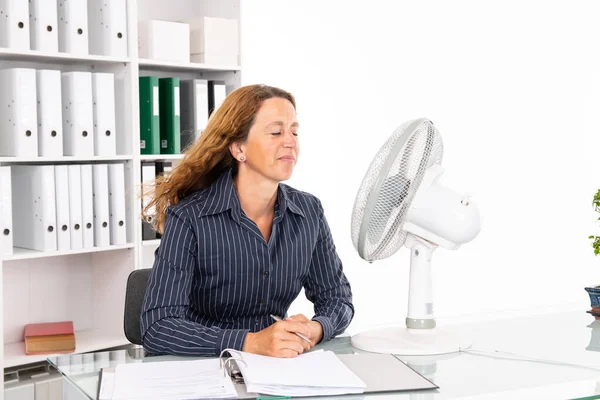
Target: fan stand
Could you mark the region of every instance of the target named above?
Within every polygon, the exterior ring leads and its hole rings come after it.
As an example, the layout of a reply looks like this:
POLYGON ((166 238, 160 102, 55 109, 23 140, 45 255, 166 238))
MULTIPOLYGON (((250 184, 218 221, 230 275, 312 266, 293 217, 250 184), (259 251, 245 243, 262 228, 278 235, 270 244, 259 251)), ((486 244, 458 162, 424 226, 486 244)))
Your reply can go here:
POLYGON ((358 349, 370 352, 403 355, 430 355, 452 353, 470 347, 471 343, 469 339, 454 334, 451 328, 436 328, 436 324, 433 314, 431 271, 431 257, 436 245, 412 234, 408 234, 405 245, 411 250, 411 257, 408 314, 405 327, 394 327, 382 328, 364 332, 352 336, 351 341, 352 346, 358 349))

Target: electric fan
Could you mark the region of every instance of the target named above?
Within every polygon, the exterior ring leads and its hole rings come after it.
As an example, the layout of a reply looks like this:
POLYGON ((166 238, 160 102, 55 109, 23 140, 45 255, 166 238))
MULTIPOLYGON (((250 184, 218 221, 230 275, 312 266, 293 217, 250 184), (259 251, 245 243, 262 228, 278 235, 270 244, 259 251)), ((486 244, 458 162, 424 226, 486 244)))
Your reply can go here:
POLYGON ((381 329, 359 333, 350 339, 354 347, 367 351, 405 355, 425 355, 449 353, 471 346, 462 337, 454 336, 450 330, 436 327, 433 309, 431 270, 431 259, 433 252, 438 246, 453 250, 476 237, 480 229, 479 211, 469 198, 441 185, 439 180, 443 172, 441 165, 443 147, 440 134, 432 122, 426 119, 416 119, 405 123, 397 128, 375 156, 362 182, 355 201, 352 216, 352 237, 353 243, 361 258, 371 262, 392 256, 403 244, 411 250, 408 313, 406 320, 406 327, 381 329))

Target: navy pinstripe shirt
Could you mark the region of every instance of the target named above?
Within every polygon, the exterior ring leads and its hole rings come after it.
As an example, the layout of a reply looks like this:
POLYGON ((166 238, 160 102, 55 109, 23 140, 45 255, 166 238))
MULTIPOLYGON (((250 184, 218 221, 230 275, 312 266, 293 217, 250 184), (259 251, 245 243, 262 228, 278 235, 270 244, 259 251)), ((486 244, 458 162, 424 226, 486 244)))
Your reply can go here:
POLYGON ((294 189, 284 184, 279 185, 271 235, 268 244, 255 223, 242 211, 230 171, 225 173, 211 186, 185 198, 179 204, 167 208, 165 227, 160 246, 155 253, 155 259, 142 310, 141 327, 144 348, 151 353, 186 355, 217 355, 225 348, 242 349, 246 334, 264 329, 273 323, 269 314, 285 316, 290 305, 304 286, 306 297, 314 303, 315 319, 323 325, 323 342, 340 333, 348 326, 354 314, 350 285, 343 272, 320 201, 314 196, 294 189))

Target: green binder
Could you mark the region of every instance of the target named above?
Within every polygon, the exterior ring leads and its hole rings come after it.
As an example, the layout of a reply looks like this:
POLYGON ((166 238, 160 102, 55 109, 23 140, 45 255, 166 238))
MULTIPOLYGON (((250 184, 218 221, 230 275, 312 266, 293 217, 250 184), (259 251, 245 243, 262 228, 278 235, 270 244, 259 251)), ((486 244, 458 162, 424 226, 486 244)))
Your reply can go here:
POLYGON ((160 126, 160 154, 178 154, 181 152, 180 137, 181 132, 180 129, 180 78, 160 78, 159 83, 160 126))
POLYGON ((140 154, 161 154, 160 149, 160 127, 159 104, 159 77, 139 77, 139 97, 140 119, 140 154))

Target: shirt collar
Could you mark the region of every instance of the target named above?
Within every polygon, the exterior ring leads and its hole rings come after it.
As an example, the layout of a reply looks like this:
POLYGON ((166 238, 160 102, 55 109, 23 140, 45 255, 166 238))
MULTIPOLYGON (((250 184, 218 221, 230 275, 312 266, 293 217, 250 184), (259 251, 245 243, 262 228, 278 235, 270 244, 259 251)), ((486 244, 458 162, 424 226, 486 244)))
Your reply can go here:
MULTIPOLYGON (((205 193, 203 204, 198 206, 199 216, 203 216, 215 214, 230 210, 233 219, 239 223, 241 215, 241 207, 238 196, 233 184, 233 173, 230 168, 222 174, 210 187, 208 187, 205 193)), ((286 209, 305 218, 303 210, 293 201, 290 191, 292 189, 288 186, 280 183, 278 187, 278 195, 277 199, 280 214, 284 216, 286 209)))
POLYGON ((291 188, 284 184, 280 183, 278 187, 278 200, 280 208, 283 214, 288 208, 292 212, 303 217, 305 217, 304 213, 301 209, 293 200, 290 192, 291 188))

